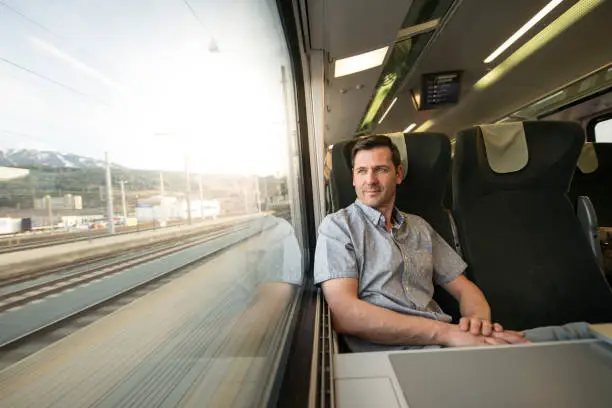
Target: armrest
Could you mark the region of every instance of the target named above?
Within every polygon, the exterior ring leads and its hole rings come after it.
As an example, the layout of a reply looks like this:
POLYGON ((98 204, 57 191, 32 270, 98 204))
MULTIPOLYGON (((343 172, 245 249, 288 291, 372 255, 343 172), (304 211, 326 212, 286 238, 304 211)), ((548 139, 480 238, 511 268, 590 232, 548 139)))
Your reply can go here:
POLYGON ((576 204, 576 212, 583 231, 587 238, 592 250, 600 265, 603 266, 603 257, 600 244, 598 223, 596 213, 589 196, 578 196, 576 204))

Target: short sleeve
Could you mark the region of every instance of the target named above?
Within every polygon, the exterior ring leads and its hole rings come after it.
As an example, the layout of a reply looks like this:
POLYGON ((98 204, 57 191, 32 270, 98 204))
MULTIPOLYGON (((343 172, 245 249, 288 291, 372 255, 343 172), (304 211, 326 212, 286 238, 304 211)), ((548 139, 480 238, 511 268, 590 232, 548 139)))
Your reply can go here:
POLYGON ((281 224, 277 229, 282 229, 282 235, 277 233, 273 240, 267 241, 267 246, 259 263, 257 269, 261 282, 282 282, 296 285, 300 285, 302 281, 301 265, 301 252, 297 240, 293 234, 293 230, 287 231, 285 226, 281 224))
POLYGON ((340 278, 353 278, 358 279, 358 268, 353 245, 346 227, 342 228, 341 221, 333 219, 331 216, 327 216, 322 222, 319 228, 319 234, 316 246, 314 265, 314 273, 315 285, 331 279, 340 278))
POLYGON ((434 270, 434 282, 439 285, 447 284, 452 281, 464 272, 468 265, 463 260, 447 242, 432 228, 431 231, 432 247, 432 251, 434 270))

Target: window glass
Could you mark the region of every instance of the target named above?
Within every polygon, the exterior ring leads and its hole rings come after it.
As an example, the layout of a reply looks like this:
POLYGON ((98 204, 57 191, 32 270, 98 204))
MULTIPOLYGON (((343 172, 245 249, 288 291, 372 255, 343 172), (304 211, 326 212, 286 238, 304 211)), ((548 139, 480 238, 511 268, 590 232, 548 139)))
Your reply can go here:
POLYGON ((594 127, 595 141, 598 143, 612 143, 612 118, 604 121, 598 122, 594 127))
POLYGON ((0 267, 0 346, 11 345, 10 352, 0 354, 1 406, 23 406, 44 400, 47 406, 249 406, 267 398, 286 338, 292 308, 303 279, 301 190, 294 80, 286 42, 275 1, 117 0, 93 1, 61 0, 4 0, 0 4, 0 267))

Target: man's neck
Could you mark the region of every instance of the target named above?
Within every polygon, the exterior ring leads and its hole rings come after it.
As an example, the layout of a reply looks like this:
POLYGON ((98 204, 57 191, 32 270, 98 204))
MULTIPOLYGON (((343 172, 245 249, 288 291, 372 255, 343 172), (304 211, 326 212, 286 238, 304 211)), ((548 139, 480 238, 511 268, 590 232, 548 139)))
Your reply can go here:
POLYGON ((393 202, 391 205, 378 207, 377 210, 381 212, 383 215, 385 219, 385 226, 387 230, 387 231, 391 231, 393 224, 392 216, 394 207, 393 202))

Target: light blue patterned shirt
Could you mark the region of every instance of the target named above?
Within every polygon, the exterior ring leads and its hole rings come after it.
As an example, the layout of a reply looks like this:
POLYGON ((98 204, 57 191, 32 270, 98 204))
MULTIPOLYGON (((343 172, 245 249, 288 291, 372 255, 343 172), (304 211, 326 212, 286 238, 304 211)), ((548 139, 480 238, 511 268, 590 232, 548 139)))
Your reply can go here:
MULTIPOLYGON (((450 322, 452 318, 444 313, 432 298, 435 284, 446 284, 462 274, 467 265, 461 258, 427 222, 418 216, 404 213, 394 208, 392 232, 388 232, 385 227, 385 217, 381 212, 357 200, 348 207, 325 217, 320 226, 315 256, 314 275, 316 284, 335 278, 355 278, 359 280, 359 298, 369 303, 401 313, 450 322)), ((352 351, 373 351, 411 348, 416 346, 391 346, 371 343, 352 336, 346 336, 346 340, 352 351)))

